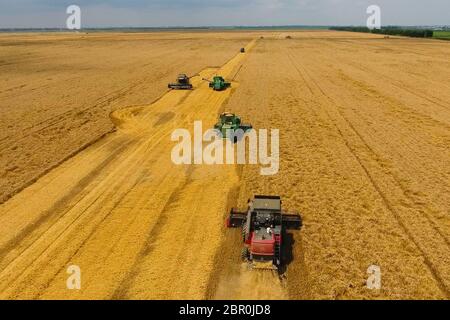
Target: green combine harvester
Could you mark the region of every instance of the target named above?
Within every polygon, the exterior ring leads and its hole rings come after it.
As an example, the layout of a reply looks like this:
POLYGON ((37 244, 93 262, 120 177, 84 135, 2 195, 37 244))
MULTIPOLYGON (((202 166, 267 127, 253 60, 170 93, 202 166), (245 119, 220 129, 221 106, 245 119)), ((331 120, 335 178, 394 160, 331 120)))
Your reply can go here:
POLYGON ((209 87, 216 91, 222 91, 230 87, 231 87, 231 83, 225 81, 225 79, 221 76, 215 76, 212 81, 204 78, 202 79, 209 82, 209 87))
POLYGON ((252 124, 242 124, 241 118, 233 113, 226 112, 221 114, 219 118, 219 123, 215 124, 214 129, 220 131, 222 138, 232 138, 228 135, 231 134, 235 143, 239 139, 233 134, 238 130, 242 130, 244 133, 253 129, 252 124))

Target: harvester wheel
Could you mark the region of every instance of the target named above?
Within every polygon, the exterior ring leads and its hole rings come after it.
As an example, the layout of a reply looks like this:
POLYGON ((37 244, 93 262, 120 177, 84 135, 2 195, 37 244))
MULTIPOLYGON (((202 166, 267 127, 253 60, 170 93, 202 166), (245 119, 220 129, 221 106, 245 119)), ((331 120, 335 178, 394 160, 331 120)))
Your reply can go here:
POLYGON ((246 247, 242 249, 241 253, 241 257, 243 261, 247 261, 249 257, 249 251, 247 247, 246 247))
POLYGON ((242 234, 243 242, 246 242, 247 226, 245 223, 242 227, 242 234))

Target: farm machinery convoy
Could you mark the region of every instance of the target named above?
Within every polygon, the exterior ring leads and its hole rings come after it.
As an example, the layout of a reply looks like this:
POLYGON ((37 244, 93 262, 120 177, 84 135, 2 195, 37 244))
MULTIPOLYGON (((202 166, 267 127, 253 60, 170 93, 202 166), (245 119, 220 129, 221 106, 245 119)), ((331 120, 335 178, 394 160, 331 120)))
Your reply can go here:
MULTIPOLYGON (((242 228, 242 238, 244 245, 242 251, 242 258, 249 263, 252 268, 261 269, 281 270, 281 268, 284 263, 283 255, 287 232, 287 230, 300 229, 302 225, 302 221, 299 213, 289 213, 282 211, 282 204, 280 196, 266 196, 256 195, 253 200, 249 202, 247 211, 243 212, 232 209, 226 221, 227 228, 242 228)), ((234 113, 226 112, 219 115, 219 121, 215 124, 214 129, 220 134, 222 138, 232 138, 236 144, 238 138, 237 132, 244 133, 253 129, 252 125, 242 123, 241 118, 234 113)), ((188 76, 182 74, 177 77, 177 83, 169 84, 169 88, 181 90, 191 90, 193 87, 188 76)), ((206 79, 202 79, 209 82, 209 87, 216 91, 222 91, 231 86, 231 83, 225 81, 223 77, 219 76, 215 76, 212 81, 206 79)))
MULTIPOLYGON (((168 86, 169 89, 182 90, 192 90, 193 86, 190 82, 190 77, 185 74, 179 74, 175 83, 169 83, 168 86)), ((209 82, 209 87, 216 91, 222 91, 227 89, 227 88, 231 87, 231 83, 226 81, 223 76, 217 75, 211 80, 204 78, 202 80, 209 82)), ((242 53, 246 53, 246 49, 241 47, 240 52, 242 53)))
MULTIPOLYGON (((190 82, 190 77, 189 77, 185 74, 179 74, 175 83, 169 83, 168 86, 169 89, 180 90, 192 90, 193 86, 190 82)), ((209 87, 213 89, 215 91, 221 91, 225 90, 230 87, 231 87, 231 83, 226 81, 222 76, 217 75, 215 76, 214 76, 212 80, 211 80, 204 78, 202 80, 209 82, 209 87)))

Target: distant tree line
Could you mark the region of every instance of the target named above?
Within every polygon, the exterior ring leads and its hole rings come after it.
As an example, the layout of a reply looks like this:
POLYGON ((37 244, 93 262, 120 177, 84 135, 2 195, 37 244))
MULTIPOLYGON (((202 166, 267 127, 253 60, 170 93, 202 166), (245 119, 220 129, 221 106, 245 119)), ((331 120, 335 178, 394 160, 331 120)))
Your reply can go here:
POLYGON ((405 36, 412 37, 429 38, 433 37, 434 30, 424 29, 406 29, 398 27, 386 27, 379 29, 374 29, 372 30, 366 27, 330 27, 330 30, 360 32, 379 34, 392 35, 405 36))

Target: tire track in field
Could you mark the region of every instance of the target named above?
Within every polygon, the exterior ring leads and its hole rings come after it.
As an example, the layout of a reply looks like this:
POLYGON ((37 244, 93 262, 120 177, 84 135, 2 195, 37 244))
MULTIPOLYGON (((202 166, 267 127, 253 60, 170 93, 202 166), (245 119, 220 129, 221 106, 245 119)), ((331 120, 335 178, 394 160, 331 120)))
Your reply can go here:
MULTIPOLYGON (((133 85, 122 88, 107 94, 103 96, 99 97, 95 103, 82 109, 78 110, 68 110, 59 114, 53 116, 44 120, 44 121, 34 124, 21 130, 27 133, 18 138, 14 140, 14 144, 33 135, 38 134, 43 131, 59 124, 62 122, 67 121, 67 117, 72 114, 77 114, 84 113, 92 109, 96 108, 100 108, 106 106, 115 101, 121 98, 126 95, 135 88, 145 83, 145 80, 142 80, 133 85), (30 129, 37 128, 34 130, 30 129)), ((7 143, 0 144, 0 151, 5 149, 7 144, 7 148, 11 147, 11 141, 5 142, 7 143)), ((12 137, 8 136, 1 140, 5 140, 12 137)))
POLYGON ((67 212, 67 207, 75 194, 80 192, 90 184, 100 173, 103 170, 114 161, 115 161, 118 155, 125 149, 126 145, 123 145, 117 149, 107 158, 100 162, 98 166, 94 169, 90 175, 83 178, 70 190, 66 196, 60 199, 50 208, 41 214, 36 221, 26 227, 15 234, 15 236, 0 246, 0 267, 4 267, 5 257, 17 244, 22 242, 31 235, 44 224, 53 222, 50 221, 56 221, 67 212), (61 208, 65 208, 66 211, 61 212, 61 208))
MULTIPOLYGON (((443 99, 433 96, 430 97, 410 89, 406 86, 397 80, 391 77, 372 68, 367 64, 364 65, 364 68, 359 64, 352 61, 346 61, 346 65, 356 69, 364 73, 369 73, 373 75, 377 78, 384 80, 399 90, 404 91, 418 98, 426 101, 432 104, 441 108, 445 111, 450 111, 450 106, 447 101, 444 101, 443 99)), ((422 116, 429 117, 420 113, 415 110, 408 108, 408 110, 413 111, 422 116)), ((445 86, 445 83, 438 83, 442 86, 445 86)), ((399 69, 398 72, 404 72, 403 70, 399 69)), ((448 124, 440 123, 447 126, 448 128, 448 124)), ((336 50, 340 48, 335 46, 336 50)), ((420 78, 420 80, 424 80, 424 78, 420 78)), ((408 106, 402 106, 406 108, 408 106)))
MULTIPOLYGON (((358 88, 363 91, 377 101, 380 105, 384 105, 388 104, 389 107, 396 110, 399 105, 405 108, 407 108, 404 104, 391 99, 386 97, 382 97, 380 91, 369 88, 364 84, 346 75, 343 79, 349 81, 353 84, 358 88)), ((417 113, 408 108, 407 111, 399 111, 407 117, 409 118, 412 114, 418 114, 417 120, 420 118, 425 118, 427 122, 426 125, 431 126, 430 122, 434 125, 433 128, 436 128, 438 126, 450 128, 448 124, 441 122, 429 117, 429 116, 417 113)), ((370 125, 367 119, 365 115, 361 113, 359 109, 355 108, 350 108, 355 114, 359 115, 361 119, 365 119, 366 124, 370 125)), ((406 135, 409 139, 413 140, 419 144, 425 144, 422 140, 417 139, 416 136, 410 134, 406 135)), ((448 180, 444 177, 438 176, 433 178, 437 179, 443 185, 448 185, 448 180)), ((428 162, 427 165, 439 171, 440 167, 433 162, 428 162)), ((406 145, 402 144, 402 147, 409 149, 413 153, 417 153, 417 150, 413 149, 410 145, 406 145)), ((409 161, 409 166, 418 168, 418 166, 413 162, 409 161)), ((371 148, 372 153, 381 158, 375 151, 371 148)), ((384 132, 377 131, 377 135, 382 135, 384 132)), ((402 154, 397 154, 400 156, 402 154)))
MULTIPOLYGON (((431 217, 433 216, 432 209, 427 206, 421 205, 425 211, 425 215, 430 224, 433 224, 437 233, 439 233, 443 240, 450 246, 450 241, 449 239, 439 227, 436 223, 431 217)), ((410 203, 417 203, 417 199, 413 198, 410 194, 410 192, 401 182, 401 178, 393 172, 388 172, 387 174, 391 175, 400 189, 402 190, 404 196, 412 202, 410 203)), ((353 130, 357 133, 360 140, 364 142, 365 147, 369 150, 372 155, 372 159, 383 159, 369 144, 365 138, 358 132, 347 118, 345 120, 351 125, 353 130)), ((443 185, 448 185, 448 180, 439 176, 435 178, 443 185)), ((361 119, 365 119, 358 109, 351 108, 355 114, 359 115, 361 119)), ((325 96, 336 106, 339 107, 335 100, 328 95, 325 96)), ((377 90, 378 95, 374 96, 372 91, 368 90, 374 98, 380 99, 381 94, 377 90)), ((433 163, 428 164, 437 171, 438 167, 433 163)), ((409 146, 405 146, 413 153, 414 149, 409 146)), ((411 139, 418 141, 414 136, 411 136, 411 139)), ((349 81, 355 81, 348 77, 349 81)), ((446 125, 443 123, 439 122, 440 125, 446 125)), ((346 117, 342 113, 341 114, 342 117, 346 117)), ((321 92, 324 94, 323 89, 321 92)), ((367 87, 362 87, 365 89, 367 87)))
MULTIPOLYGON (((212 171, 208 168, 196 170, 195 176, 183 174, 183 168, 175 167, 168 158, 171 149, 170 134, 176 128, 190 126, 194 120, 202 120, 209 125, 214 123, 218 111, 234 89, 223 92, 215 92, 209 89, 208 85, 196 78, 193 82, 197 90, 186 92, 172 91, 150 106, 139 108, 140 113, 128 110, 120 111, 126 115, 112 114, 113 120, 117 116, 118 130, 106 138, 105 143, 97 143, 44 177, 40 181, 0 207, 1 217, 10 225, 0 239, 7 242, 9 258, 0 271, 0 290, 2 298, 106 298, 116 294, 120 296, 121 289, 116 289, 123 278, 129 286, 124 292, 129 294, 131 298, 157 296, 163 294, 176 297, 183 294, 177 287, 188 281, 191 297, 200 297, 205 294, 198 285, 208 281, 210 272, 207 255, 215 253, 215 244, 219 245, 220 237, 213 237, 209 241, 211 247, 206 253, 199 249, 205 244, 201 230, 206 224, 217 233, 222 231, 217 221, 222 219, 223 191, 235 183, 234 166, 212 171), (180 223, 196 230, 193 237, 181 231, 182 242, 166 248, 164 252, 176 249, 180 253, 169 258, 175 262, 186 260, 196 264, 179 269, 184 275, 180 283, 177 270, 173 269, 171 285, 174 289, 166 293, 164 282, 171 279, 162 276, 155 280, 148 270, 149 265, 156 272, 164 274, 153 258, 154 252, 140 249, 145 239, 153 239, 150 230, 160 224, 174 230, 170 235, 169 241, 179 231, 180 223), (64 289, 66 278, 65 268, 74 262, 83 268, 83 292, 71 292, 64 289), (72 176, 80 167, 84 170, 80 175, 81 184, 60 191, 57 184, 70 185, 72 176), (46 221, 46 212, 54 212, 55 200, 60 199, 61 213, 46 221), (25 197, 35 206, 36 218, 24 205, 20 197, 25 197), (152 284, 161 291, 153 292, 139 286, 142 281, 152 284), (43 199, 39 199, 39 192, 44 193, 47 186, 56 189, 43 199), (22 224, 25 228, 19 238, 10 232, 22 224), (181 192, 176 187, 185 179, 193 180, 181 192), (117 158, 107 159, 117 147, 124 147, 117 158), (167 112, 175 114, 169 121, 160 121, 167 112), (126 276, 134 262, 136 266, 133 276, 126 276), (104 159, 106 166, 99 165, 94 159, 104 159), (202 194, 206 197, 197 202, 192 200, 202 194), (118 145, 111 149, 107 146, 116 140, 118 145), (191 211, 193 216, 184 216, 186 210, 191 211), (139 281, 133 281, 135 276, 139 281)), ((240 54, 228 62, 220 71, 227 78, 244 57, 240 54)), ((155 235, 164 239, 168 235, 164 230, 155 235)), ((209 70, 201 76, 209 76, 217 70, 209 70)))
MULTIPOLYGON (((376 181, 354 147, 353 147, 337 124, 333 117, 329 113, 328 109, 325 110, 330 120, 334 125, 350 152, 352 153, 376 191, 380 196, 387 209, 391 212, 408 237, 417 248, 424 258, 425 263, 440 289, 446 296, 450 298, 450 289, 446 283, 445 279, 430 258, 429 255, 419 242, 414 236, 412 232, 404 221, 402 215, 397 212, 382 189, 376 181)), ((332 105, 354 134, 355 134, 372 156, 374 163, 377 163, 377 158, 374 158, 374 154, 372 149, 367 143, 360 133, 356 129, 350 121, 345 117, 334 99, 333 99, 327 95, 315 79, 305 69, 304 71, 307 77, 314 85, 317 90, 326 101, 326 105, 332 105)), ((443 243, 447 246, 448 251, 450 248, 448 239, 439 230, 434 223, 430 223, 430 217, 426 214, 426 218, 429 224, 432 228, 442 239, 443 243)), ((402 190, 404 197, 408 198, 401 185, 397 186, 402 190)), ((384 174, 388 174, 384 170, 380 169, 384 174)), ((398 180, 394 178, 394 180, 398 185, 398 180)))
MULTIPOLYGON (((115 195, 119 194, 119 198, 113 204, 111 210, 107 211, 105 216, 96 225, 100 225, 102 220, 106 219, 113 209, 123 199, 124 195, 120 195, 119 189, 125 182, 121 180, 117 180, 106 189, 100 190, 90 201, 83 206, 86 207, 74 216, 73 220, 70 216, 66 219, 67 214, 77 207, 86 197, 79 201, 71 208, 65 212, 61 219, 56 220, 47 230, 18 256, 6 266, 3 269, 0 273, 0 279, 3 279, 4 273, 8 271, 10 265, 17 265, 16 261, 31 251, 34 256, 34 259, 28 259, 30 262, 21 272, 17 270, 17 266, 14 266, 15 279, 14 276, 12 280, 13 282, 27 272, 32 264, 43 256, 53 245, 56 242, 83 219, 87 218, 89 214, 95 214, 92 209, 99 203, 99 199, 110 197, 112 201, 115 195), (55 240, 51 242, 40 251, 35 248, 40 242, 44 242, 46 239, 46 235, 51 233, 55 240), (63 219, 68 220, 62 230, 58 230, 58 233, 55 237, 57 224, 60 224, 63 219)), ((132 174, 135 170, 136 166, 133 166, 128 169, 127 180, 131 179, 132 174)), ((4 287, 2 291, 5 292, 8 288, 4 287)), ((94 225, 91 234, 96 228, 94 225)), ((0 284, 5 285, 4 280, 0 284)), ((136 154, 139 150, 139 149, 135 150, 136 154)))
MULTIPOLYGON (((85 213, 89 214, 86 210, 90 210, 93 205, 97 204, 101 196, 108 192, 111 196, 117 193, 118 188, 127 180, 128 180, 134 171, 139 171, 139 166, 135 164, 128 171, 130 174, 126 175, 125 174, 126 180, 113 180, 112 184, 108 186, 108 189, 101 191, 100 195, 95 197, 91 203, 87 205, 86 209, 81 212, 64 230, 60 235, 62 236, 68 228, 72 226, 78 220, 85 217, 85 213)), ((55 224, 60 223, 61 219, 52 219, 54 223, 44 232, 39 237, 34 239, 32 243, 4 268, 5 270, 10 265, 20 258, 22 254, 26 254, 27 249, 31 250, 31 246, 36 244, 41 238, 45 240, 45 234, 51 232, 51 230, 55 228, 55 224)), ((158 130, 151 134, 149 140, 154 142, 156 147, 166 135, 167 136, 170 131, 171 127, 167 127, 163 130, 158 130)), ((135 155, 140 154, 142 150, 151 151, 151 149, 148 149, 144 143, 134 148, 131 156, 125 154, 122 158, 129 162, 134 159, 133 154, 135 155)), ((111 138, 112 141, 108 141, 106 145, 112 144, 116 140, 121 141, 118 147, 118 149, 126 147, 129 141, 120 136, 111 138)), ((75 202, 73 206, 66 208, 64 214, 60 217, 63 218, 74 209, 83 201, 86 199, 86 193, 79 201, 75 202)), ((33 261, 37 260, 50 248, 51 244, 43 250, 41 252, 37 257, 32 260, 33 261)), ((94 149, 94 154, 101 152, 106 147, 102 146, 99 150, 94 149)), ((121 171, 116 168, 109 176, 113 177, 117 176, 113 173, 115 172, 121 171)), ((94 194, 97 193, 96 187, 89 192, 94 194)), ((65 198, 69 198, 73 197, 73 194, 68 194, 65 198)), ((146 159, 145 156, 141 156, 141 162, 146 159)), ((29 227, 37 227, 35 222, 29 227)), ((26 267, 19 276, 27 271, 26 267)), ((149 114, 151 114, 155 111, 150 110, 149 114)), ((0 272, 0 280, 1 278, 2 272, 0 272)), ((92 175, 91 171, 88 175, 92 175)), ((117 159, 112 159, 116 161, 117 163, 117 159)), ((24 238, 26 234, 21 237, 24 238)), ((120 165, 123 167, 123 163, 120 165)), ((115 208, 113 207, 111 211, 115 208)), ((119 161, 123 162, 123 160, 119 161)))

